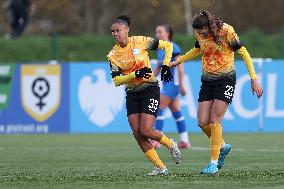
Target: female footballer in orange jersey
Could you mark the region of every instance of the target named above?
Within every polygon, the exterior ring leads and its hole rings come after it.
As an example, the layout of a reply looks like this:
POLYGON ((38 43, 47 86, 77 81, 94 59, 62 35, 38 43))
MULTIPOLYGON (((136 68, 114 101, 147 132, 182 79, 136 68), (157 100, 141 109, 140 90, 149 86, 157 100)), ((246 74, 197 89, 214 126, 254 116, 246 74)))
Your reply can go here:
POLYGON ((126 104, 128 120, 134 136, 138 144, 147 157, 155 166, 154 170, 147 175, 167 175, 168 171, 165 165, 163 164, 149 140, 155 140, 167 147, 173 158, 176 163, 181 162, 181 154, 175 141, 167 137, 162 133, 153 128, 158 112, 160 100, 160 91, 157 79, 152 72, 148 51, 160 48, 166 52, 161 71, 161 80, 168 82, 173 79, 170 70, 169 65, 173 49, 172 43, 143 36, 128 36, 129 32, 130 18, 125 15, 118 17, 113 23, 111 27, 112 34, 115 40, 116 44, 107 56, 110 63, 111 73, 115 86, 117 86, 125 84, 126 90, 126 104))
POLYGON ((176 66, 201 54, 202 56, 202 83, 199 94, 198 105, 198 122, 199 126, 210 139, 211 161, 206 167, 201 170, 201 174, 215 174, 224 165, 224 161, 227 155, 231 150, 231 145, 225 143, 222 136, 222 130, 221 123, 223 116, 232 100, 236 82, 236 75, 234 63, 234 51, 237 51, 243 58, 251 78, 251 87, 253 94, 256 92, 258 98, 262 97, 263 90, 257 79, 252 60, 247 50, 241 43, 232 26, 222 22, 222 20, 211 15, 208 11, 203 11, 194 17, 192 25, 195 31, 195 36, 196 40, 195 47, 172 63, 173 66, 176 66))

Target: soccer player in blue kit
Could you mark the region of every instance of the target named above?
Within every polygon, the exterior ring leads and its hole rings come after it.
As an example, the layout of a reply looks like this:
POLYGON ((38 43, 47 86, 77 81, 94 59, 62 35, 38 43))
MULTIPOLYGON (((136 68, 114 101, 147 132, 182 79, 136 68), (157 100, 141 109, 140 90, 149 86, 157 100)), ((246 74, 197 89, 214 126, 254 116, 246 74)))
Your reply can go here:
MULTIPOLYGON (((183 84, 184 76, 184 69, 182 65, 177 67, 171 67, 171 73, 173 76, 173 80, 169 82, 163 82, 163 86, 161 90, 160 97, 160 107, 157 119, 155 123, 155 128, 160 131, 164 130, 163 129, 164 121, 164 115, 163 115, 165 107, 169 107, 172 113, 172 114, 176 121, 177 127, 178 132, 180 136, 179 148, 188 148, 191 146, 186 128, 186 124, 183 116, 180 110, 179 93, 183 96, 187 94, 183 84)), ((156 36, 159 40, 170 41, 173 45, 173 51, 171 60, 173 61, 180 57, 181 53, 180 47, 175 43, 173 41, 173 32, 172 28, 168 25, 158 25, 156 28, 156 36)), ((153 73, 157 76, 161 68, 164 57, 164 53, 161 49, 157 49, 157 55, 158 63, 153 73)), ((160 143, 156 141, 152 141, 153 146, 156 148, 160 148, 160 143)))

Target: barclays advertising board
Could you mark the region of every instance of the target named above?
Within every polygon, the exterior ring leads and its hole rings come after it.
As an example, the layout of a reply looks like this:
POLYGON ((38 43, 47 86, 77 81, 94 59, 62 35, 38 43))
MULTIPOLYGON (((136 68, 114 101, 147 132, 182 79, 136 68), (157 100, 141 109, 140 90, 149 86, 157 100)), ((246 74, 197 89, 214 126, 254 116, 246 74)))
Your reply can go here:
MULTIPOLYGON (((0 134, 29 133, 120 133, 131 132, 126 117, 124 86, 115 87, 112 82, 108 63, 104 62, 90 62, 86 63, 78 62, 54 65, 24 65, 20 64, 10 65, 0 64, 0 134)), ((264 96, 259 100, 251 93, 250 84, 250 79, 247 73, 244 63, 240 61, 236 61, 237 76, 237 84, 233 101, 225 115, 223 122, 223 127, 225 132, 255 132, 259 131, 276 132, 284 132, 284 126, 284 105, 284 74, 282 73, 284 69, 284 60, 264 60, 260 59, 254 61, 256 71, 264 88, 264 96)), ((187 90, 187 95, 181 98, 181 108, 190 132, 201 132, 197 125, 197 102, 199 89, 201 84, 200 79, 201 68, 200 61, 192 61, 185 64, 185 86, 187 90)), ((172 132, 176 131, 175 123, 171 116, 171 113, 167 110, 165 113, 165 132, 172 132)))
POLYGON ((70 66, 70 111, 70 131, 73 133, 81 132, 85 133, 90 132, 125 132, 129 131, 126 115, 125 102, 125 93, 123 87, 114 87, 110 75, 108 63, 72 63, 70 66))
MULTIPOLYGON (((125 93, 123 87, 114 87, 110 76, 109 65, 105 62, 95 63, 74 63, 70 64, 70 129, 71 133, 90 133, 88 132, 102 133, 131 132, 127 120, 125 106, 125 93)), ((264 88, 264 96, 259 100, 251 93, 250 84, 250 79, 243 61, 236 61, 237 79, 237 84, 233 101, 228 110, 223 121, 223 127, 225 132, 245 132, 268 131, 274 132, 284 131, 284 125, 279 124, 284 122, 284 74, 282 73, 284 69, 284 60, 273 61, 269 60, 255 60, 255 68, 258 75, 264 88)), ((185 64, 185 86, 187 90, 187 95, 181 98, 181 107, 190 132, 201 132, 197 125, 197 102, 200 85, 201 68, 200 61, 192 61, 185 64)), ((165 112, 165 131, 172 132, 176 131, 174 122, 169 111, 165 112)))

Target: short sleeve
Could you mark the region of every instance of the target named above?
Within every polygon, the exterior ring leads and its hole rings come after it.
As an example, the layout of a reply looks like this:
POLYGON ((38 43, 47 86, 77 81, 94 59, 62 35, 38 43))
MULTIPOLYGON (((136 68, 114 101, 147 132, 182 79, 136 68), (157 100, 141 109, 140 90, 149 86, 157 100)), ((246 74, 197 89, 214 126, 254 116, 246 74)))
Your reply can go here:
POLYGON ((200 48, 200 44, 199 44, 198 40, 196 40, 194 46, 196 48, 200 48))
POLYGON ((147 38, 146 44, 146 48, 150 50, 157 50, 159 45, 159 40, 156 38, 145 37, 147 38))
POLYGON ((156 50, 158 49, 159 41, 158 39, 149 37, 141 36, 132 36, 131 38, 130 36, 130 41, 131 39, 133 43, 138 43, 140 44, 140 48, 142 48, 150 50, 156 50))
POLYGON ((233 27, 231 26, 229 26, 227 30, 227 39, 232 49, 235 51, 241 48, 242 46, 241 42, 233 27))
POLYGON ((179 46, 175 43, 173 43, 173 52, 172 56, 175 57, 181 55, 181 50, 179 46))
POLYGON ((233 27, 229 26, 227 30, 227 39, 230 41, 239 40, 239 38, 235 31, 233 27))
POLYGON ((194 46, 196 48, 200 48, 200 44, 198 40, 199 38, 200 40, 200 37, 195 31, 194 35, 195 39, 195 43, 194 46))

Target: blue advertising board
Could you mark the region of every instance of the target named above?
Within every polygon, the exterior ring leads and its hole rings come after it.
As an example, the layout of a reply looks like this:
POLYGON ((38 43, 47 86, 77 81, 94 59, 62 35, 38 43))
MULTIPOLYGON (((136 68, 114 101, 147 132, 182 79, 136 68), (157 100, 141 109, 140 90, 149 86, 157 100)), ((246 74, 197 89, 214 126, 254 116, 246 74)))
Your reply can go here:
MULTIPOLYGON (((1 86, 0 95, 0 134, 31 133, 125 133, 131 132, 126 115, 124 86, 114 87, 111 77, 108 63, 104 62, 72 62, 72 63, 56 65, 27 65, 17 64, 9 71, 8 66, 0 70, 0 81, 1 86), (8 73, 13 76, 11 81, 2 75, 8 73)), ((280 123, 284 123, 284 89, 283 85, 284 81, 284 76, 282 72, 284 69, 284 60, 263 60, 259 59, 254 61, 256 71, 264 89, 264 95, 259 101, 256 96, 251 94, 250 83, 250 79, 243 61, 236 61, 237 81, 234 98, 223 120, 223 128, 224 132, 255 132, 259 131, 270 132, 284 132, 284 126, 280 123)), ((201 68, 200 61, 192 61, 185 64, 185 84, 187 95, 183 97, 180 97, 181 109, 186 121, 187 127, 189 132, 201 132, 197 125, 197 106, 198 94, 200 86, 201 68)), ((175 122, 168 109, 165 112, 165 132, 176 132, 175 122)))
POLYGON ((70 105, 71 109, 70 116, 70 121, 71 125, 70 130, 73 133, 80 133, 97 132, 101 133, 110 132, 128 132, 129 128, 126 117, 125 102, 125 93, 123 87, 114 88, 111 78, 108 64, 104 62, 105 63, 72 63, 70 66, 70 105))
POLYGON ((59 65, 32 65, 16 64, 14 75, 12 78, 11 88, 9 101, 6 108, 0 110, 0 134, 13 134, 22 133, 24 134, 69 132, 69 65, 65 64, 59 65))
MULTIPOLYGON (((125 96, 124 87, 114 87, 111 78, 108 64, 105 62, 98 62, 94 63, 71 63, 70 68, 71 83, 70 90, 70 105, 71 109, 70 118, 70 131, 73 133, 83 133, 94 132, 99 133, 130 132, 126 115, 125 104, 125 96)), ((224 132, 246 132, 267 131, 271 132, 276 131, 284 131, 284 126, 278 123, 284 122, 284 89, 283 85, 284 81, 284 75, 281 73, 284 69, 284 60, 271 61, 255 60, 255 69, 264 88, 264 96, 259 100, 252 93, 250 87, 250 79, 246 69, 245 64, 241 61, 236 61, 237 79, 237 84, 233 101, 225 115, 223 122, 223 128, 224 132)), ((185 86, 187 90, 187 95, 181 98, 181 108, 190 132, 201 132, 197 125, 197 106, 198 94, 200 86, 201 68, 200 61, 192 61, 185 64, 185 86)), ((165 132, 176 132, 175 123, 171 116, 171 114, 168 109, 165 113, 165 132)))

